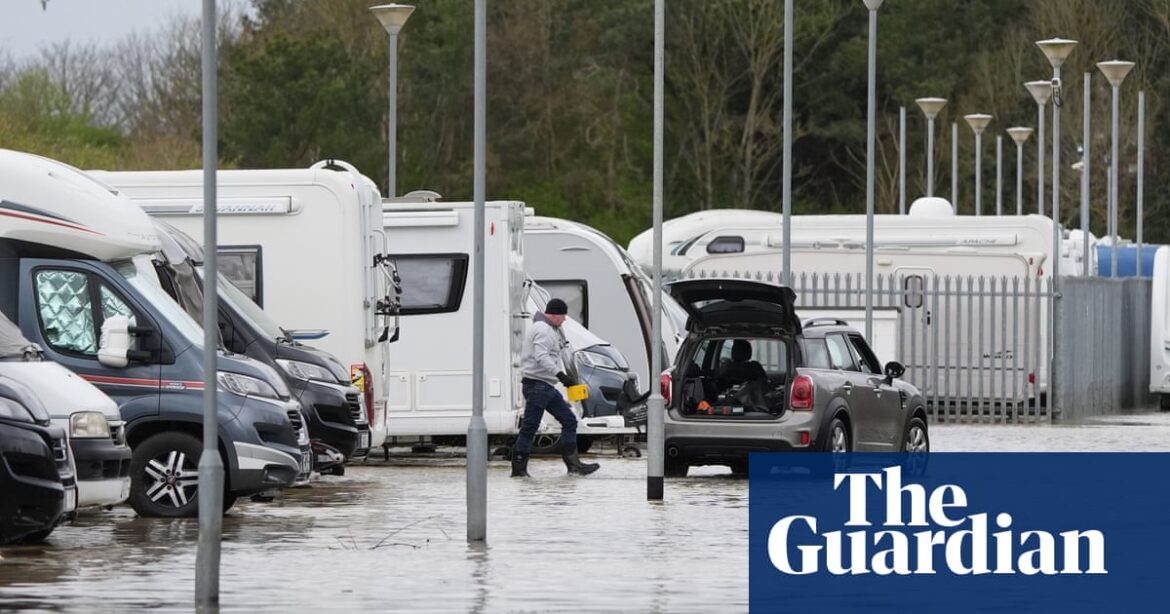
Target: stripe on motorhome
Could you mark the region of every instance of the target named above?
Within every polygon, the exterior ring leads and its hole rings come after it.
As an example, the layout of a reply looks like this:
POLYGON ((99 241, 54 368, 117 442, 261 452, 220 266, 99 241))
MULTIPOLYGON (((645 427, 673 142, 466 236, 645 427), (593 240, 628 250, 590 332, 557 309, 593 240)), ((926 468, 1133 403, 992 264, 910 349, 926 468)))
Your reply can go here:
POLYGON ((0 216, 5 216, 53 225, 81 231, 100 236, 104 236, 101 233, 85 227, 51 219, 45 219, 41 216, 37 216, 20 213, 15 211, 0 209, 0 216))
POLYGON ((205 387, 202 381, 171 380, 115 377, 85 374, 81 378, 95 384, 101 384, 148 388, 159 388, 184 390, 188 389, 201 390, 205 387))

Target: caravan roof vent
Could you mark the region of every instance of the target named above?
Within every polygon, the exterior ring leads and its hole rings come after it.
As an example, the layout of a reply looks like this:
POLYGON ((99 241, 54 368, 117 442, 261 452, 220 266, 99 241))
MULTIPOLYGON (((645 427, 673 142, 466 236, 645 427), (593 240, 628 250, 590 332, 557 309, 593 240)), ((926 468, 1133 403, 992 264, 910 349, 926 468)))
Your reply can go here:
POLYGON ((949 217, 954 216, 954 210, 951 204, 945 199, 937 197, 924 197, 915 200, 912 204, 909 211, 909 216, 924 217, 949 217))
POLYGON ((442 195, 435 191, 423 189, 418 190, 414 190, 392 200, 400 201, 429 202, 435 202, 442 199, 442 195))

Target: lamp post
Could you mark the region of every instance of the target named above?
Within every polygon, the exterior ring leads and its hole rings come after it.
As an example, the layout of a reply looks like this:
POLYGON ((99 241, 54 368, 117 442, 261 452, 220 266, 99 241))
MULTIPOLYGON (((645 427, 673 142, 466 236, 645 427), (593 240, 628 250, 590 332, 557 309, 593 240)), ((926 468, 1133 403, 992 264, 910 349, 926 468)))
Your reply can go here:
POLYGON ((952 167, 951 172, 951 200, 954 211, 958 212, 958 176, 959 172, 958 153, 959 149, 958 145, 959 135, 958 126, 957 122, 952 122, 951 133, 951 163, 952 167))
POLYGON ((868 59, 867 149, 866 246, 866 339, 872 339, 873 317, 874 214, 875 166, 876 100, 877 13, 884 0, 863 0, 869 14, 868 59))
MULTIPOLYGON (((665 0, 654 0, 654 59, 653 114, 652 211, 653 241, 653 310, 651 318, 651 338, 654 342, 655 351, 651 352, 651 378, 657 378, 662 370, 662 352, 658 350, 661 337, 662 293, 662 240, 664 141, 665 0)), ((664 424, 665 400, 658 385, 651 381, 647 409, 648 413, 647 432, 648 451, 647 470, 647 500, 660 502, 664 497, 664 424)))
POLYGON ((947 103, 946 99, 934 97, 917 98, 915 101, 926 117, 928 126, 927 137, 927 165, 926 169, 927 187, 927 197, 934 197, 934 152, 935 130, 935 119, 947 103))
POLYGON ((1051 210, 1053 223, 1052 274, 1054 287, 1059 284, 1061 243, 1060 216, 1060 136, 1060 110, 1063 103, 1061 92, 1061 67, 1078 42, 1057 38, 1036 42, 1053 68, 1052 87, 1053 116, 1052 155, 1052 201, 1051 210))
POLYGON ((397 50, 398 34, 413 11, 416 7, 410 5, 390 4, 371 6, 370 10, 380 22, 389 35, 389 103, 388 126, 388 171, 387 196, 391 198, 396 197, 396 145, 397 123, 397 50))
MULTIPOLYGON (((198 466, 198 536, 196 562, 195 603, 198 608, 214 608, 219 604, 223 500, 224 469, 218 448, 217 352, 213 349, 219 345, 217 276, 213 274, 204 277, 203 314, 204 340, 203 364, 204 368, 203 393, 203 445, 198 466)), ((217 192, 216 175, 218 163, 217 50, 217 9, 215 0, 202 0, 202 143, 205 271, 217 271, 217 192)))
POLYGON ((1145 139, 1145 91, 1139 91, 1138 100, 1137 169, 1136 220, 1136 237, 1137 247, 1136 256, 1139 264, 1138 277, 1144 276, 1141 268, 1143 247, 1144 199, 1144 161, 1145 139))
POLYGON ((1091 129, 1091 92, 1092 74, 1086 71, 1083 75, 1083 134, 1081 180, 1081 220, 1082 242, 1082 271, 1085 276, 1090 276, 1090 247, 1089 243, 1090 225, 1091 171, 1091 142, 1092 138, 1091 129))
POLYGON ((467 541, 473 543, 486 541, 487 473, 488 441, 486 423, 484 417, 484 303, 485 284, 484 243, 486 187, 486 108, 487 104, 486 81, 487 68, 486 23, 486 0, 474 0, 473 97, 473 226, 474 237, 473 286, 473 366, 472 413, 467 432, 466 500, 467 520, 467 541))
POLYGON ((905 164, 906 158, 905 154, 906 142, 906 109, 904 105, 899 108, 899 162, 898 166, 899 178, 899 190, 898 194, 899 214, 904 215, 906 212, 905 208, 906 202, 906 177, 905 164))
POLYGON ((1002 170, 1003 158, 1003 139, 1002 135, 996 135, 996 215, 999 216, 1003 215, 1002 196, 1002 186, 1003 174, 1002 170))
POLYGON ((982 142, 981 140, 983 132, 992 119, 992 116, 987 114, 969 114, 964 116, 965 120, 972 129, 975 135, 975 139, 976 145, 975 150, 975 216, 981 216, 982 178, 982 142))
POLYGON ((783 236, 782 258, 783 284, 791 285, 791 223, 792 200, 791 190, 792 168, 792 118, 793 102, 792 97, 793 83, 793 0, 785 0, 784 13, 783 106, 782 196, 783 236))
POLYGON ((1119 91, 1121 85, 1134 66, 1133 62, 1113 60, 1106 62, 1101 62, 1096 65, 1112 86, 1112 131, 1111 166, 1110 173, 1111 181, 1108 204, 1110 224, 1112 229, 1111 243, 1111 277, 1116 277, 1118 273, 1117 252, 1118 237, 1119 181, 1119 114, 1120 104, 1119 91))
POLYGON ((1052 85, 1050 81, 1031 81, 1024 84, 1038 106, 1038 139, 1037 148, 1038 152, 1037 175, 1037 211, 1038 215, 1044 215, 1045 171, 1045 132, 1046 106, 1052 96, 1052 85))
POLYGON ((1013 127, 1006 130, 1015 143, 1017 148, 1017 166, 1016 189, 1016 215, 1023 215, 1023 167, 1024 157, 1023 146, 1033 133, 1033 129, 1028 127, 1013 127))

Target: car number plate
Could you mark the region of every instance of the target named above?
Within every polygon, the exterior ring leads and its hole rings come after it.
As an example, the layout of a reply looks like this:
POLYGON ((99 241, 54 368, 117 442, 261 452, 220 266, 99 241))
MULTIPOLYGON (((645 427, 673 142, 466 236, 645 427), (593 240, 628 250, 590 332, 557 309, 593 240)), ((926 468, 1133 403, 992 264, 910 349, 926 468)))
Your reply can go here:
POLYGON ((367 432, 359 433, 358 446, 359 449, 368 449, 370 444, 370 434, 367 432))

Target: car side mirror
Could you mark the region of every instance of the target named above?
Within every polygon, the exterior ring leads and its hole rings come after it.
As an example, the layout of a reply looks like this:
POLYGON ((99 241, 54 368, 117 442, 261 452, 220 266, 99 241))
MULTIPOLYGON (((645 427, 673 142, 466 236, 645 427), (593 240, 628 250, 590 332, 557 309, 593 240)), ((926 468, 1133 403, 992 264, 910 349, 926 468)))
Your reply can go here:
POLYGON ((122 315, 115 315, 106 319, 102 326, 98 356, 99 364, 109 368, 124 368, 129 364, 128 355, 130 344, 129 319, 122 315))
POLYGON ((892 384, 893 380, 901 378, 905 372, 905 368, 903 364, 896 361, 891 361, 886 364, 884 370, 887 385, 892 384))

